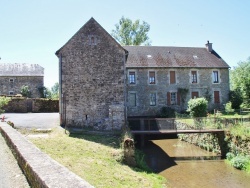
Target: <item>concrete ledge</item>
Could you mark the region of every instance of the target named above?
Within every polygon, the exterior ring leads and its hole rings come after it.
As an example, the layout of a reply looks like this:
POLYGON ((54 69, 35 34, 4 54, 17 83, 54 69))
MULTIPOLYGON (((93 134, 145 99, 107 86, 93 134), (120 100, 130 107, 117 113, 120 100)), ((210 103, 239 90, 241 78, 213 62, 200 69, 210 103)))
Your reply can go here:
POLYGON ((7 124, 2 122, 0 124, 0 131, 7 143, 11 149, 14 155, 32 187, 47 188, 59 188, 63 187, 72 188, 93 188, 93 186, 57 162, 44 153, 39 150, 36 146, 29 141, 17 131, 7 124))

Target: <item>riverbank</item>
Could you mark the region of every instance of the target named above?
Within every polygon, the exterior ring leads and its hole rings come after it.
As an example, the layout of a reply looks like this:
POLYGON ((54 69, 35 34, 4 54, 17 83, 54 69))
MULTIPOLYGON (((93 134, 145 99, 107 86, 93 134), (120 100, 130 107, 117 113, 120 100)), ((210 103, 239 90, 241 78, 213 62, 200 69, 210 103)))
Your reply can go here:
POLYGON ((217 155, 221 155, 221 151, 222 149, 227 150, 227 152, 226 156, 229 164, 230 164, 236 168, 242 170, 246 170, 244 171, 250 172, 250 149, 249 151, 250 145, 250 125, 246 124, 241 124, 239 123, 229 127, 229 129, 225 131, 224 144, 223 146, 220 143, 218 135, 209 133, 201 134, 181 134, 177 136, 182 140, 200 147, 200 148, 216 153, 217 155), (223 147, 227 147, 225 148, 221 148, 223 147))
MULTIPOLYGON (((76 134, 65 135, 63 130, 54 129, 47 137, 28 137, 32 142, 43 151, 49 155, 54 159, 96 187, 143 187, 165 187, 165 180, 162 176, 152 173, 148 173, 136 168, 132 168, 126 165, 122 164, 122 151, 120 148, 120 138, 114 135, 98 135, 76 134)), ((26 135, 29 135, 27 131, 26 135)))
POLYGON ((250 184, 250 175, 242 171, 236 169, 230 165, 226 164, 225 160, 221 160, 219 156, 212 152, 207 151, 196 146, 180 140, 171 138, 173 139, 149 140, 146 144, 143 150, 146 155, 146 159, 147 163, 154 172, 158 173, 163 176, 168 180, 168 186, 178 188, 188 187, 197 188, 203 187, 204 188, 218 187, 241 188, 248 188, 250 184))

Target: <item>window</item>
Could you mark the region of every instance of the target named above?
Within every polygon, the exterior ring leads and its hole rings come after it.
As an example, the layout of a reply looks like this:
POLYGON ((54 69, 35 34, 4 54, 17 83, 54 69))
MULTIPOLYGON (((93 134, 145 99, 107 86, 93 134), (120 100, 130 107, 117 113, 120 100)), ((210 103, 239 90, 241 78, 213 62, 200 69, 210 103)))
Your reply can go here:
POLYGON ((9 95, 14 95, 14 92, 13 91, 9 91, 9 95))
POLYGON ((192 92, 191 96, 192 94, 192 99, 194 99, 199 97, 199 93, 197 92, 192 92))
POLYGON ((150 96, 150 106, 155 106, 156 104, 156 93, 151 93, 150 96))
POLYGON ((214 103, 219 104, 220 102, 220 95, 219 91, 214 91, 214 103))
POLYGON ((218 71, 213 71, 213 83, 219 83, 219 76, 218 71))
POLYGON ((93 46, 97 44, 97 37, 93 35, 89 35, 88 38, 89 42, 90 43, 88 44, 93 46))
POLYGON ((174 91, 175 92, 167 92, 167 105, 180 105, 180 94, 179 93, 174 91))
POLYGON ((175 105, 176 103, 176 97, 177 99, 176 94, 176 92, 172 92, 170 95, 170 97, 171 105, 175 105))
POLYGON ((11 77, 9 80, 10 83, 13 83, 14 81, 13 77, 12 79, 11 77))
POLYGON ((191 77, 192 83, 197 83, 197 71, 191 71, 191 77))
POLYGON ((129 72, 129 83, 131 84, 135 84, 135 72, 129 72))
POLYGON ((151 71, 149 73, 149 84, 155 84, 155 72, 151 71))
POLYGON ((129 106, 134 107, 136 106, 136 93, 129 93, 129 106))
POLYGON ((170 84, 175 84, 176 83, 175 72, 176 71, 170 71, 170 84))

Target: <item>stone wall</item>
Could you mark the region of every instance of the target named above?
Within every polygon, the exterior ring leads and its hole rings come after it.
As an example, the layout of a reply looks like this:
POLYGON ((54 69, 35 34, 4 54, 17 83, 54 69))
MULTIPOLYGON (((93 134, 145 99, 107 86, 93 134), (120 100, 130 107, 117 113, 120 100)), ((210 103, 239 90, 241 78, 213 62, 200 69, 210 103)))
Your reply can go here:
POLYGON ((31 92, 31 97, 34 98, 40 97, 40 94, 38 90, 39 87, 43 87, 44 85, 44 77, 42 76, 16 76, 12 75, 14 76, 0 76, 0 95, 12 95, 20 94, 21 92, 21 87, 25 85, 25 86, 29 86, 29 88, 31 92), (14 93, 10 94, 10 92, 12 92, 14 93))
MULTIPOLYGON (((110 111, 113 105, 117 105, 124 106, 124 62, 125 51, 92 17, 57 53, 58 58, 59 56, 59 66, 61 91, 60 100, 61 102, 60 111, 62 118, 62 124, 66 124, 68 126, 91 126, 98 129, 102 128, 109 129, 106 125, 110 116, 110 111)), ((119 126, 120 129, 124 122, 124 118, 120 119, 119 126)), ((121 111, 119 116, 124 117, 124 107, 121 111)))
POLYGON ((59 110, 59 102, 58 100, 44 99, 38 98, 40 99, 35 99, 19 97, 13 97, 9 103, 3 109, 8 113, 24 113, 31 112, 35 113, 50 112, 58 112, 59 110))
POLYGON ((209 110, 223 108, 223 104, 228 103, 229 85, 229 73, 228 69, 203 69, 177 68, 173 69, 161 68, 132 68, 134 69, 127 68, 127 77, 129 77, 129 71, 134 71, 136 76, 136 84, 129 84, 129 79, 127 83, 128 93, 128 116, 153 116, 159 113, 160 107, 168 106, 178 111, 186 110, 188 101, 192 96, 192 92, 198 92, 199 97, 205 97, 210 98, 209 105, 209 110), (188 92, 184 99, 184 101, 180 99, 180 104, 168 105, 167 102, 168 101, 167 94, 169 92, 177 92, 179 88, 187 88, 188 92), (219 70, 219 83, 212 83, 212 74, 213 70, 219 70), (155 71, 156 83, 154 84, 149 84, 149 71, 155 71), (198 83, 191 83, 191 71, 197 70, 198 79, 198 83), (176 84, 170 84, 170 75, 169 71, 176 71, 176 84), (220 104, 214 104, 214 91, 220 91, 220 104), (131 105, 129 99, 130 93, 136 93, 136 106, 131 105), (156 105, 152 106, 150 104, 150 93, 156 93, 156 105))

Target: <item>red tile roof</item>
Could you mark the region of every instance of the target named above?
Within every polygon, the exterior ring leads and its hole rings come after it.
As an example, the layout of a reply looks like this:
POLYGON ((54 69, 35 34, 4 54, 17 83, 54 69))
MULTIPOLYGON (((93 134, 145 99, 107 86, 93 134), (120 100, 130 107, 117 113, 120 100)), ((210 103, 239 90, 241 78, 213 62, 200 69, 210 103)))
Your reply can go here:
POLYGON ((126 67, 173 67, 178 68, 176 67, 205 68, 229 68, 229 65, 213 50, 210 54, 206 48, 182 47, 169 47, 147 46, 123 46, 123 48, 127 50, 129 54, 126 63, 126 67))

